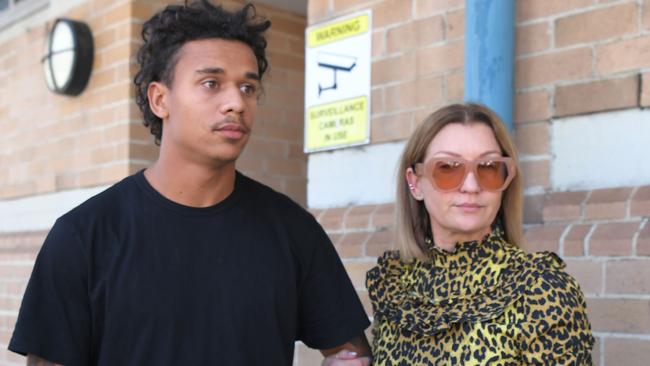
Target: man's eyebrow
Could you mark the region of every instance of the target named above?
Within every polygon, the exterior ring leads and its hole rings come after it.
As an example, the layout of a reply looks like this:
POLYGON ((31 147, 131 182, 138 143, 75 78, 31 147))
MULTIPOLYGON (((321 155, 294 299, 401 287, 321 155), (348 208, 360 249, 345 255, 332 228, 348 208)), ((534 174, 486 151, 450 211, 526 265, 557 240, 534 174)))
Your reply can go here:
MULTIPOLYGON (((206 75, 225 74, 225 70, 219 67, 208 67, 196 70, 196 73, 204 75, 206 75)), ((245 78, 248 79, 259 81, 261 80, 260 76, 257 73, 253 72, 246 72, 244 75, 245 78)))
POLYGON ((260 76, 257 73, 253 72, 246 72, 245 74, 245 78, 254 80, 259 81, 261 80, 260 76))
POLYGON ((225 72, 225 70, 221 68, 217 67, 209 67, 205 68, 196 70, 197 73, 202 74, 224 74, 225 72))

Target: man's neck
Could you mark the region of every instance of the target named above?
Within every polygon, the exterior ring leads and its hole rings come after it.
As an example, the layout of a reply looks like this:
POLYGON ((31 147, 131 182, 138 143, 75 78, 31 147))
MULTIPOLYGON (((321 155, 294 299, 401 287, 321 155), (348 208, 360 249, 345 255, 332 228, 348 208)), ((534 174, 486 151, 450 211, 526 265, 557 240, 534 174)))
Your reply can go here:
POLYGON ((145 170, 144 175, 153 188, 169 200, 189 207, 209 207, 221 202, 233 192, 235 181, 235 162, 216 167, 208 167, 196 164, 187 163, 183 164, 174 164, 161 158, 151 166, 145 170))

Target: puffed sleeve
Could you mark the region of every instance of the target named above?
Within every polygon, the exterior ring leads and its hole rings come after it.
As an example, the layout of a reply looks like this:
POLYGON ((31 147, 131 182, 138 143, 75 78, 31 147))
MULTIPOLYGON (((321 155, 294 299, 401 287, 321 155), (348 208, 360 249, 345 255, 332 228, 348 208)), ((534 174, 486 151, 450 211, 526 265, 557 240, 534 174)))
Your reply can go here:
POLYGON ((550 269, 541 274, 535 286, 530 287, 523 311, 525 315, 522 324, 522 359, 526 365, 568 365, 577 366, 592 365, 591 353, 594 342, 589 321, 586 314, 586 303, 577 281, 561 269, 550 269))

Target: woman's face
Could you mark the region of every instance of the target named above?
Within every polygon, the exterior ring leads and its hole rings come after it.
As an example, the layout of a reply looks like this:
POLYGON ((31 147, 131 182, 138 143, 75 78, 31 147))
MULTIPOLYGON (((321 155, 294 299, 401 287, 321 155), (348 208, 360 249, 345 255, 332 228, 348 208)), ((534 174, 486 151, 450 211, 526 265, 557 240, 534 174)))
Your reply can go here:
MULTIPOLYGON (((435 188, 429 179, 418 175, 409 167, 406 172, 406 178, 411 188, 411 193, 415 199, 423 201, 430 217, 432 231, 436 245, 444 247, 459 241, 479 240, 491 230, 491 226, 501 205, 502 191, 486 191, 480 187, 473 172, 469 172, 459 187, 451 191, 443 192, 435 188)), ((492 130, 489 126, 483 123, 472 123, 468 124, 452 123, 442 128, 429 144, 424 162, 437 158, 462 158, 469 161, 481 158, 502 157, 501 150, 492 130)))

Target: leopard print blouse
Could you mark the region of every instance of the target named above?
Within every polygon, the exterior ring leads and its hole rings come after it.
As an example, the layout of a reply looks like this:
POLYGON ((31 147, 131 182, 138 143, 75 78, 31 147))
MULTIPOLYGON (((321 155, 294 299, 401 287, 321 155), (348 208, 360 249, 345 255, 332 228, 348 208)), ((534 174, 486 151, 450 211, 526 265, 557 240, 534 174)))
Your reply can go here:
POLYGON ((387 251, 378 261, 378 265, 368 272, 366 282, 374 313, 373 345, 374 365, 588 365, 592 365, 591 352, 594 341, 585 311, 585 302, 578 283, 563 270, 565 266, 562 260, 553 253, 547 252, 528 254, 504 241, 502 230, 497 227, 481 241, 458 243, 454 253, 432 250, 428 259, 418 259, 408 262, 400 260, 398 251, 387 251))

